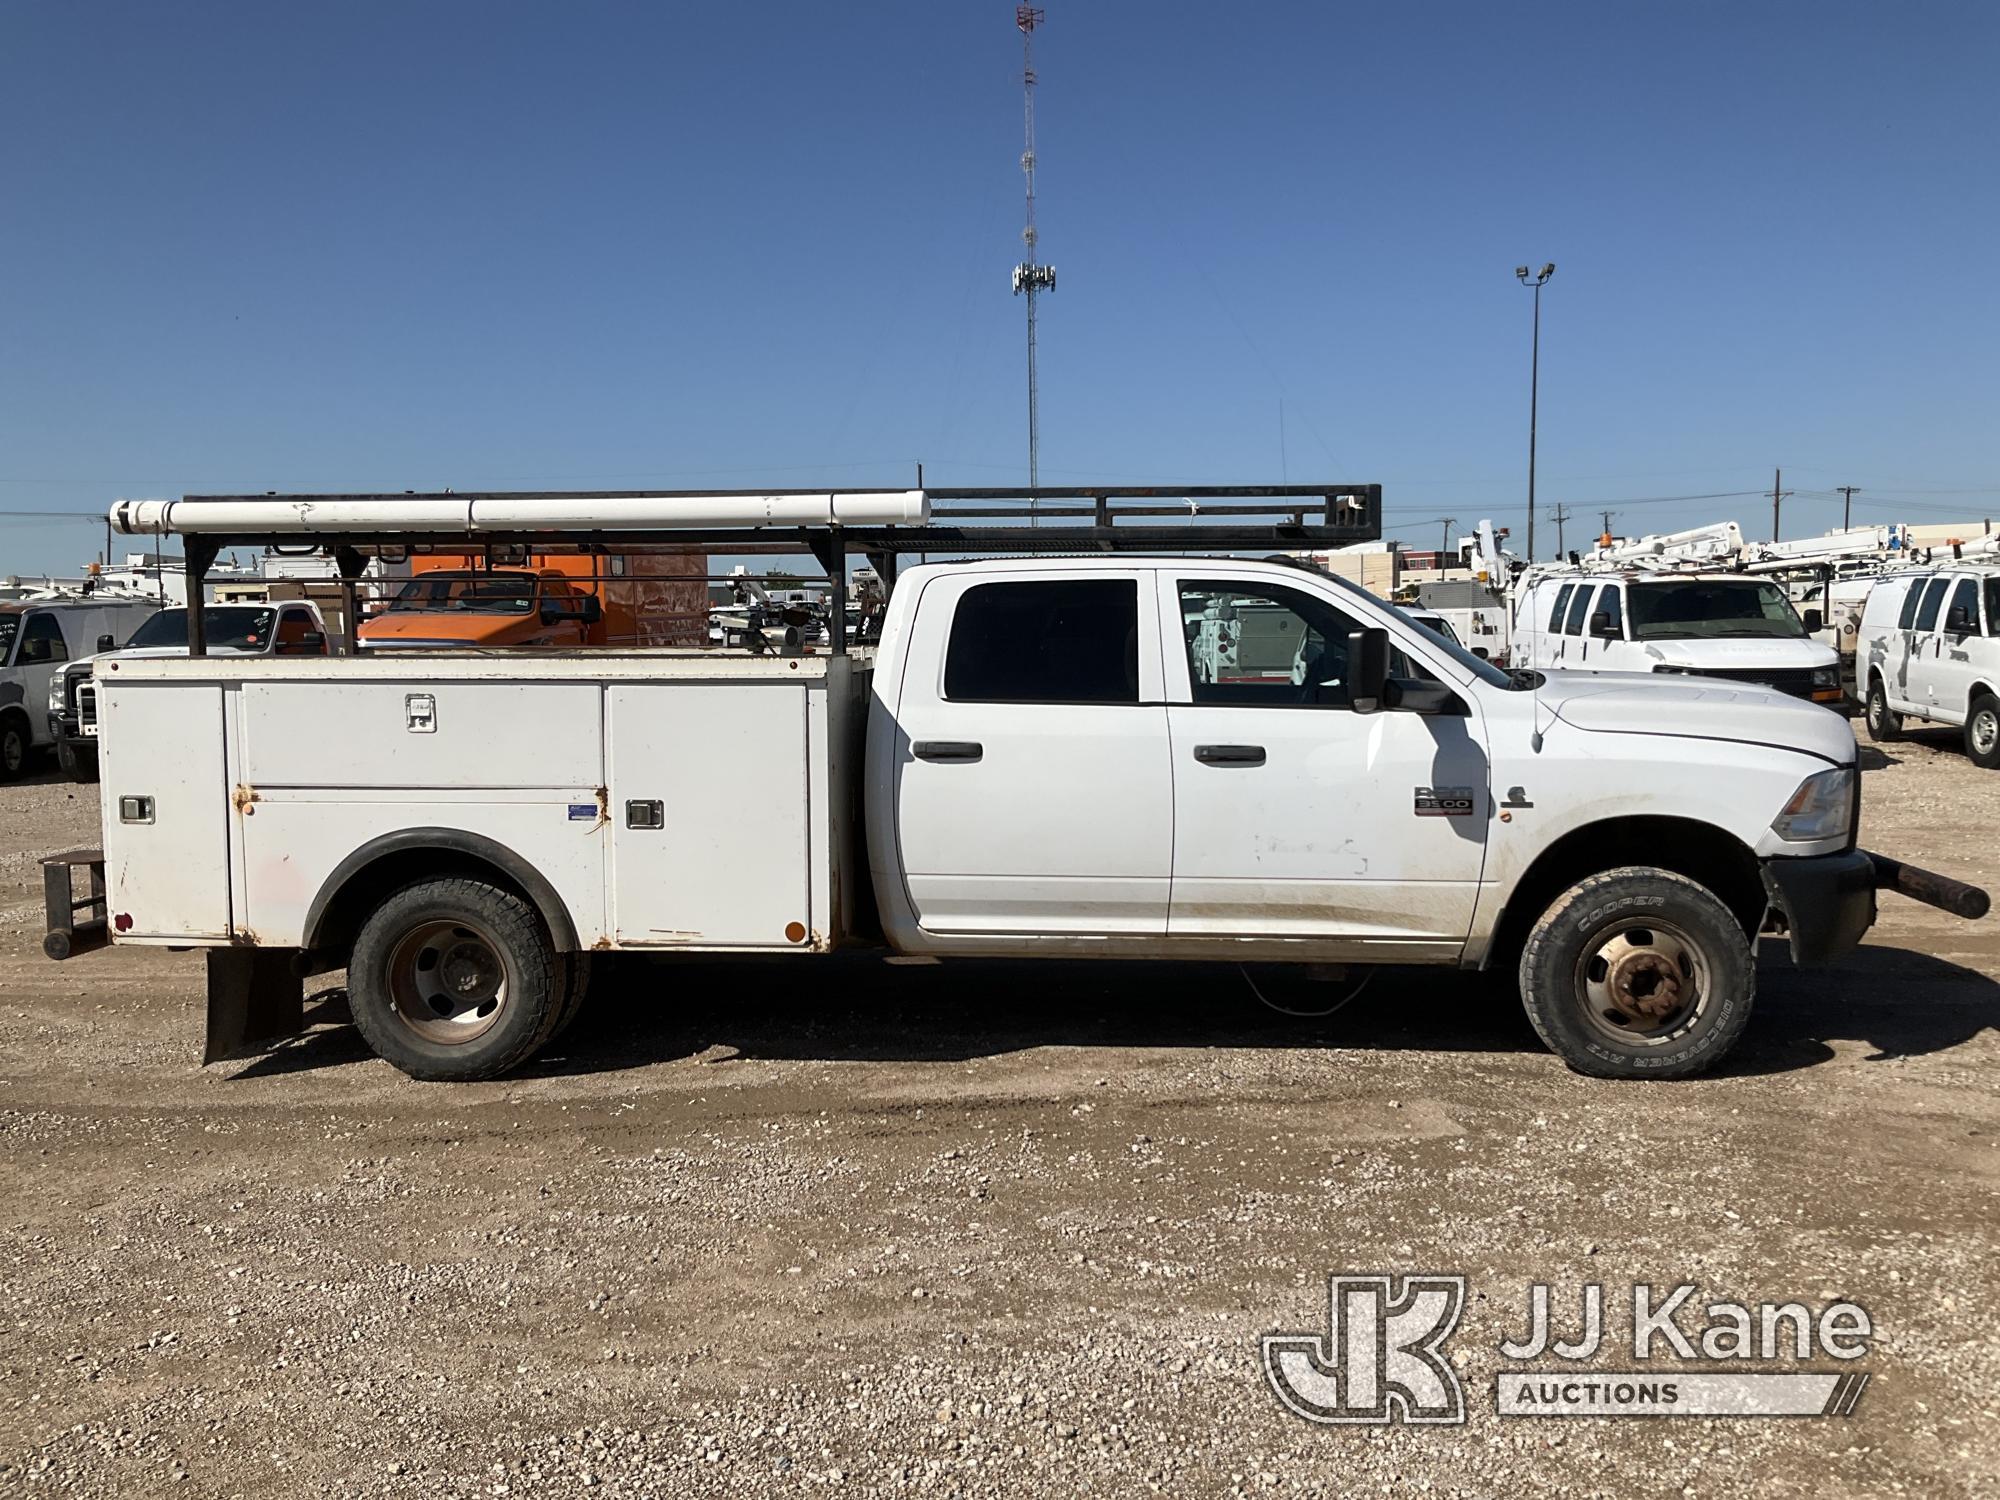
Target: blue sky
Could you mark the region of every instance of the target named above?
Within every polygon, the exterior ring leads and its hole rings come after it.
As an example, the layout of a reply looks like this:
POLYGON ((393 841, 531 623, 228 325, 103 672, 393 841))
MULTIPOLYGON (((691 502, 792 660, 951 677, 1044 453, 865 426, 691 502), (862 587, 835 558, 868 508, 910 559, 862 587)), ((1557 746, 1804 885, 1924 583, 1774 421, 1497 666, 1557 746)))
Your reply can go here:
MULTIPOLYGON (((211 490, 871 484, 1024 482, 1022 305, 1007 292, 1021 218, 1019 44, 1005 0, 915 4, 11 4, 0 15, 0 511, 100 511, 113 498, 211 490)), ((1838 524, 1837 484, 1859 484, 1856 520, 1936 520, 2000 512, 1998 7, 1985 4, 1204 5, 1051 0, 1037 42, 1042 251, 1061 273, 1041 328, 1044 482, 1381 481, 1395 534, 1427 546, 1440 516, 1523 525, 1530 300, 1511 267, 1556 261, 1543 306, 1540 496, 1638 533, 1733 516, 1767 536, 1772 469, 1784 466, 1788 536, 1838 524)), ((0 573, 72 566, 101 544, 101 528, 0 519, 0 573)))

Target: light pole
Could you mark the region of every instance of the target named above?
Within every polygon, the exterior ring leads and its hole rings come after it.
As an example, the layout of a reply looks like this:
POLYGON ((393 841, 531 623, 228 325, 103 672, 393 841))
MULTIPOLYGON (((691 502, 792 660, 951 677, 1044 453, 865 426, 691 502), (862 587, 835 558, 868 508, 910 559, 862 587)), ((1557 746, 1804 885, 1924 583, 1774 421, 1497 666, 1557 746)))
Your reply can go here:
POLYGON ((1442 574, 1446 565, 1446 558, 1449 551, 1451 529, 1458 524, 1455 518, 1443 518, 1441 522, 1443 536, 1439 553, 1438 571, 1442 574))
POLYGON ((1539 329, 1539 303, 1541 287, 1554 275, 1555 267, 1552 262, 1546 264, 1536 273, 1526 266, 1517 267, 1515 273, 1521 283, 1534 291, 1533 336, 1531 360, 1531 396, 1530 457, 1528 487, 1526 555, 1531 564, 1534 559, 1534 545, 1536 446, 1538 406, 1539 329))

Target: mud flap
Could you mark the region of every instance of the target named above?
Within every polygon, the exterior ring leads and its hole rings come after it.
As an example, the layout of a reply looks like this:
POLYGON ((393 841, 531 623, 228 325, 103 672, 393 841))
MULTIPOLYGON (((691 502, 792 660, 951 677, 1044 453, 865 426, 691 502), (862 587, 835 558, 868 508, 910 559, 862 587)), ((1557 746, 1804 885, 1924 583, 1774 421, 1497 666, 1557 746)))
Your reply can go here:
POLYGON ((294 969, 290 949, 214 948, 207 952, 207 1028, 203 1064, 249 1055, 302 1030, 304 1024, 303 983, 294 969))

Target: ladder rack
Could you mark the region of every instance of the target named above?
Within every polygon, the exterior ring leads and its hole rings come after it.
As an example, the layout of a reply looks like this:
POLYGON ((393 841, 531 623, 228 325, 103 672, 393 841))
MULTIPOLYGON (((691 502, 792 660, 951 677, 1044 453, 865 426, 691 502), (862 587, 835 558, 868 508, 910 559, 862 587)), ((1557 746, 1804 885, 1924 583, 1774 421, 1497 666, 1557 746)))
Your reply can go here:
POLYGON ((203 583, 218 554, 235 546, 325 552, 335 560, 347 595, 345 649, 355 650, 357 583, 372 549, 463 552, 500 546, 583 552, 648 544, 741 554, 800 551, 814 555, 829 576, 832 651, 845 651, 846 555, 865 553, 889 590, 901 555, 1314 551, 1380 539, 1381 484, 1311 485, 995 487, 883 490, 581 491, 190 495, 177 502, 119 501, 108 520, 122 534, 181 535, 188 574, 190 654, 205 655, 203 583), (852 525, 837 519, 844 511, 870 520, 852 525))

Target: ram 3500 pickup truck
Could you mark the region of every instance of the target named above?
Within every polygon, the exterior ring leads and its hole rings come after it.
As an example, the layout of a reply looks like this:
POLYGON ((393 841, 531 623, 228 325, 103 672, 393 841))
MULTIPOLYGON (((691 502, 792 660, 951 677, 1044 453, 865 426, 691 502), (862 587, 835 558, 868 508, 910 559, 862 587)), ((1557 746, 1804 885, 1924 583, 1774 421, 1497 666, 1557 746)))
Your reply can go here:
POLYGON ((377 1053, 419 1079, 488 1078, 523 1063, 576 1012, 594 953, 821 951, 872 942, 911 956, 1089 956, 1470 967, 1512 973, 1535 1029, 1573 1069, 1605 1077, 1674 1078, 1711 1066, 1741 1037, 1753 1001, 1757 934, 1781 929, 1799 962, 1837 957, 1871 926, 1879 883, 1976 915, 1984 894, 1857 850, 1857 744, 1842 717, 1777 690, 1698 677, 1503 672, 1341 579, 1276 560, 1087 556, 923 565, 901 573, 875 651, 779 657, 692 651, 107 661, 99 671, 107 913, 114 942, 210 948, 210 1057, 297 1021, 301 974, 345 967, 355 1023, 377 1053))

